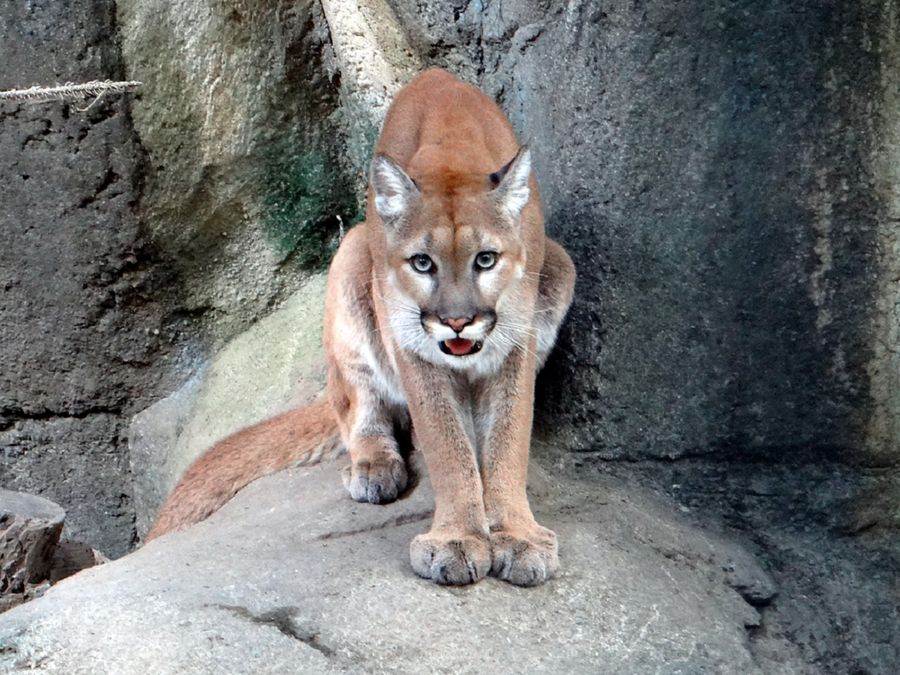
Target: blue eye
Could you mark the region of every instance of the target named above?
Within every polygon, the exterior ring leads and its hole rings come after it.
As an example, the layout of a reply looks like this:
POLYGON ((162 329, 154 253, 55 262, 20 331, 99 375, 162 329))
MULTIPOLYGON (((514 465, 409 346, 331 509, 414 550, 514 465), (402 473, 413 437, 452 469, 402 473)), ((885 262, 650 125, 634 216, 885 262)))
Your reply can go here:
POLYGON ((494 267, 498 258, 498 253, 491 251, 482 251, 477 254, 475 258, 475 269, 481 271, 488 270, 494 267))
POLYGON ((431 273, 434 269, 434 263, 430 257, 424 254, 417 254, 411 257, 409 261, 414 270, 420 273, 431 273))

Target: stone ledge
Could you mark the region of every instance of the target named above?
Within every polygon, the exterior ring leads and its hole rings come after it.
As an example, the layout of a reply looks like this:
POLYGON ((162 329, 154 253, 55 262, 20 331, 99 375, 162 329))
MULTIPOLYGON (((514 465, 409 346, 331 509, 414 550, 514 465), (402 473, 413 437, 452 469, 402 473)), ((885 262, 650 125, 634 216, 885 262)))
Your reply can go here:
POLYGON ((83 572, 53 588, 45 596, 0 616, 0 669, 37 668, 46 672, 314 672, 351 670, 535 672, 758 671, 747 641, 747 628, 759 624, 759 613, 731 587, 772 583, 746 551, 708 531, 697 529, 658 496, 613 484, 565 482, 565 486, 536 466, 532 493, 540 521, 559 532, 562 574, 541 588, 523 590, 490 578, 470 588, 441 588, 416 577, 407 564, 409 539, 427 527, 433 501, 426 479, 407 498, 389 506, 358 505, 345 496, 335 464, 286 471, 255 482, 210 519, 185 532, 170 534, 115 562, 83 572))

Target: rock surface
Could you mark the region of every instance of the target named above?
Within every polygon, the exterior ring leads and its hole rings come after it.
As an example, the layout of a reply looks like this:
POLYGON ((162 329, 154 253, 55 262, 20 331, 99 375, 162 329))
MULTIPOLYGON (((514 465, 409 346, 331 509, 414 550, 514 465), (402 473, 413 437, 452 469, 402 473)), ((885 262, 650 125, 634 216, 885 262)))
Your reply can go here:
POLYGON ((79 571, 109 561, 106 557, 85 544, 74 541, 60 541, 66 515, 63 509, 49 500, 34 495, 0 489, 0 612, 41 595, 53 584, 79 571))
MULTIPOLYGON (((29 630, 3 659, 65 669, 66 651, 47 654, 52 640, 68 640, 77 656, 93 644, 80 603, 115 629, 117 612, 142 628, 140 583, 155 593, 148 610, 160 642, 106 655, 147 665, 169 648, 190 665, 181 630, 236 669, 276 663, 285 644, 302 664, 334 654, 349 664, 360 624, 339 602, 353 602, 391 638, 366 651, 378 663, 393 645, 423 659, 424 631, 439 637, 436 664, 501 644, 494 630, 464 621, 465 603, 474 603, 518 645, 516 627, 593 631, 597 651, 576 656, 645 670, 668 648, 685 666, 793 670, 893 672, 898 661, 896 592, 900 490, 900 179, 900 15, 894 0, 844 2, 732 0, 624 3, 551 0, 361 0, 241 1, 33 0, 0 9, 0 87, 129 76, 146 82, 137 98, 105 99, 86 112, 58 104, 0 107, 0 324, 0 485, 50 496, 67 508, 69 533, 116 557, 130 549, 170 485, 202 445, 303 397, 288 381, 299 373, 315 384, 314 296, 291 296, 327 258, 340 227, 355 217, 372 140, 391 95, 413 72, 426 65, 445 65, 497 98, 534 150, 551 233, 569 247, 580 273, 575 306, 542 382, 536 426, 561 455, 574 450, 583 482, 569 503, 548 497, 541 507, 568 538, 570 562, 590 572, 524 596, 492 581, 460 593, 423 586, 408 573, 404 548, 417 523, 312 542, 282 521, 287 540, 238 524, 260 509, 301 508, 252 491, 229 507, 234 523, 216 520, 180 538, 193 561, 161 542, 110 568, 81 575, 4 619, 29 630), (680 504, 677 533, 691 545, 652 545, 601 501, 606 494, 642 495, 658 483, 680 504), (722 522, 754 552, 778 583, 778 595, 742 554, 701 555, 693 517, 722 522), (673 574, 693 612, 683 632, 672 626, 681 606, 662 603, 656 623, 638 576, 660 591, 663 571, 673 574), (571 603, 576 611, 515 625, 503 609, 527 611, 534 599, 571 603), (372 599, 313 568, 358 556, 364 564, 350 570, 372 599), (326 648, 318 650, 307 606, 335 619, 326 648), (393 608, 398 595, 418 643, 376 616, 393 608), (759 609, 761 625, 743 632, 747 607, 719 582, 728 581, 759 609), (228 645, 250 633, 261 647, 256 652, 228 645), (131 605, 116 604, 114 583, 129 589, 131 605), (418 614, 408 588, 415 587, 431 616, 418 614), (644 625, 651 642, 625 647, 644 625), (713 629, 691 653, 693 631, 713 629), (186 581, 168 578, 169 556, 186 581), (589 565, 594 549, 607 567, 589 565), (126 449, 127 422, 138 416, 126 449)), ((633 497, 655 542, 673 519, 642 497, 633 497)), ((315 492, 295 475, 258 484, 315 492)), ((336 493, 315 503, 348 516, 336 493)), ((562 636, 558 664, 575 657, 562 636)))
POLYGON ((574 306, 546 379, 541 412, 570 449, 594 451, 608 458, 672 457, 702 453, 781 458, 811 446, 833 458, 895 464, 900 460, 900 382, 898 254, 897 130, 900 39, 897 3, 754 0, 673 3, 663 1, 632 4, 518 0, 442 3, 392 1, 410 43, 432 63, 445 64, 476 81, 501 102, 521 134, 532 143, 550 231, 567 246, 580 273, 574 306))
POLYGON ((699 529, 646 490, 614 488, 598 491, 596 482, 561 485, 538 468, 531 484, 541 521, 557 530, 561 540, 562 575, 543 587, 523 590, 489 578, 471 588, 441 588, 414 576, 406 557, 411 537, 426 528, 433 503, 426 479, 405 499, 383 508, 357 504, 345 497, 335 464, 280 473, 254 483, 211 519, 185 532, 169 535, 116 562, 77 575, 33 602, 0 616, 0 665, 6 669, 35 668, 44 672, 237 672, 322 671, 665 672, 760 671, 748 642, 748 630, 760 624, 760 613, 729 586, 772 582, 745 549, 712 532, 699 529))
POLYGON ((109 562, 108 558, 100 552, 81 542, 73 541, 62 541, 55 547, 49 579, 50 584, 54 584, 83 570, 109 562))
MULTIPOLYGON (((141 151, 131 125, 127 98, 109 97, 82 113, 84 106, 52 103, 31 106, 0 103, 0 295, 0 486, 42 495, 67 508, 69 532, 116 556, 128 550, 134 538, 124 410, 132 405, 137 411, 153 401, 156 378, 148 366, 159 354, 159 337, 152 332, 160 321, 165 271, 141 230, 136 210, 142 174, 141 151)), ((42 1, 7 4, 0 10, 0 89, 117 77, 122 73, 115 42, 114 3, 106 0, 69 2, 42 1)))
POLYGON ((212 0, 122 0, 115 4, 123 60, 128 77, 145 83, 132 108, 134 125, 150 163, 142 198, 142 219, 154 241, 167 254, 180 278, 181 303, 215 339, 227 339, 270 309, 273 300, 298 287, 309 268, 322 268, 328 261, 336 243, 340 222, 353 223, 359 209, 353 176, 348 175, 340 158, 338 73, 333 66, 329 35, 319 1, 253 0, 238 3, 212 0))
POLYGON ((66 515, 63 509, 48 500, 32 495, 0 489, 0 596, 9 594, 24 595, 29 586, 42 582, 49 578, 53 560, 53 555, 61 533, 66 515))
MULTIPOLYGON (((900 549, 898 495, 900 482, 895 472, 881 468, 855 470, 817 458, 776 465, 753 463, 738 465, 699 458, 670 463, 644 462, 604 467, 618 480, 655 486, 678 502, 680 511, 725 524, 770 572, 779 590, 762 611, 764 621, 750 635, 753 650, 760 662, 770 664, 766 672, 867 673, 893 674, 900 659, 900 549), (792 652, 802 654, 804 667, 797 669, 781 659, 792 652)), ((750 602, 754 602, 752 588, 743 591, 750 602)))
POLYGON ((231 433, 290 407, 309 402, 324 388, 325 372, 321 335, 325 275, 319 274, 312 277, 278 309, 235 338, 198 368, 197 374, 178 390, 135 416, 128 431, 138 537, 143 537, 149 529, 160 505, 190 463, 217 441, 231 433))

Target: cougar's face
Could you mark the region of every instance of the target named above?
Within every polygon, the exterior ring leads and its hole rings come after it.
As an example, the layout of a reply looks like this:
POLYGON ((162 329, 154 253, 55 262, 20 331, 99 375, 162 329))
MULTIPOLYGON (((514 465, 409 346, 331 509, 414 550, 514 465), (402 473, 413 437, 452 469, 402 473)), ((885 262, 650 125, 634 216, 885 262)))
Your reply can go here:
POLYGON ((377 178, 378 166, 373 167, 373 185, 387 230, 388 267, 383 288, 393 334, 400 348, 412 351, 427 361, 457 369, 485 373, 495 370, 513 347, 527 348, 531 315, 515 302, 525 273, 526 257, 517 220, 527 198, 527 191, 517 212, 509 212, 510 198, 503 189, 503 180, 483 176, 483 189, 466 190, 453 195, 422 191, 392 163, 388 168, 395 183, 379 192, 377 178), (392 204, 385 203, 404 189, 408 190, 400 217, 393 216, 392 204))

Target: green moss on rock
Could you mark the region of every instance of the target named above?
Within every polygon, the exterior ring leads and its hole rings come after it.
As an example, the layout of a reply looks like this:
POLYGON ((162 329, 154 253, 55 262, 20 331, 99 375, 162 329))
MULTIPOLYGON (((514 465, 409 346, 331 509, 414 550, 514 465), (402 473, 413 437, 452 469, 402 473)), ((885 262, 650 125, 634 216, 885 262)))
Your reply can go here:
POLYGON ((271 245, 282 255, 284 263, 289 261, 305 269, 321 269, 327 265, 337 245, 341 221, 346 227, 361 219, 361 209, 352 187, 335 162, 325 152, 309 151, 278 158, 268 164, 263 183, 268 189, 264 197, 264 219, 271 245))

